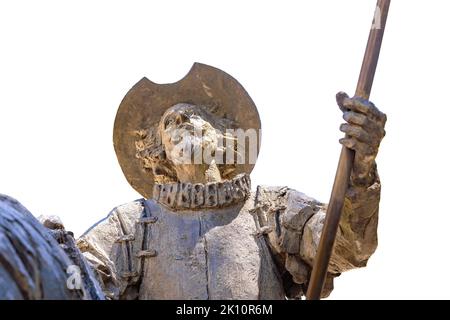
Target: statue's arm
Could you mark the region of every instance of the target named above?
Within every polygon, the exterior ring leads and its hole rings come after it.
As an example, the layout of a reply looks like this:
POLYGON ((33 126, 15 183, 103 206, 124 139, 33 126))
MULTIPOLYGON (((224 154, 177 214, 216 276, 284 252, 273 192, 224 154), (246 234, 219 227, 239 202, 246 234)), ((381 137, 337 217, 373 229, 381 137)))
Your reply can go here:
MULTIPOLYGON (((285 290, 288 297, 297 298, 305 294, 314 259, 316 254, 326 213, 326 205, 300 192, 284 187, 258 187, 256 206, 260 216, 264 226, 263 233, 278 267, 283 277, 285 290)), ((380 184, 375 166, 373 170, 374 180, 371 184, 366 186, 351 184, 346 195, 344 209, 337 235, 334 250, 330 261, 329 274, 323 292, 323 297, 329 296, 333 288, 333 278, 343 272, 351 269, 365 266, 369 258, 375 251, 377 244, 377 228, 380 193, 380 184)))
MULTIPOLYGON (((369 258, 375 250, 377 245, 377 226, 381 186, 375 161, 381 141, 385 135, 384 129, 387 118, 374 104, 369 101, 358 98, 350 98, 344 93, 338 93, 336 98, 339 106, 342 111, 345 122, 339 129, 347 135, 339 142, 346 147, 355 151, 355 156, 351 177, 345 199, 343 211, 329 267, 329 276, 323 292, 324 297, 332 290, 332 278, 349 269, 365 266, 369 258)), ((326 213, 326 206, 311 198, 299 192, 285 188, 259 188, 256 197, 256 211, 262 215, 267 223, 266 238, 280 269, 284 272, 288 272, 292 277, 292 281, 287 283, 299 284, 301 287, 294 285, 293 295, 300 296, 306 289, 310 270, 316 255, 326 213)))
MULTIPOLYGON (((366 266, 368 260, 375 250, 377 246, 377 230, 379 206, 381 186, 375 166, 373 169, 374 182, 366 186, 351 184, 346 194, 343 211, 329 267, 329 273, 335 275, 351 269, 366 266)), ((318 247, 326 212, 326 206, 323 206, 305 225, 301 241, 300 254, 303 260, 312 266, 318 247)))
POLYGON ((135 271, 137 263, 134 253, 135 247, 140 247, 139 241, 140 237, 136 235, 136 223, 140 217, 143 209, 142 202, 139 200, 115 208, 103 219, 87 230, 77 241, 77 245, 90 265, 94 270, 104 292, 106 297, 110 299, 135 299, 137 295, 136 289, 133 285, 137 283, 139 276, 135 271))
MULTIPOLYGON (((344 206, 336 240, 331 259, 329 269, 330 274, 339 274, 350 269, 364 266, 377 247, 377 226, 381 186, 375 161, 381 142, 385 135, 385 125, 388 117, 382 112, 370 101, 356 97, 351 98, 346 94, 341 92, 336 95, 337 103, 342 111, 345 122, 340 126, 340 130, 346 134, 345 138, 340 139, 340 143, 347 148, 353 150, 355 154, 351 176, 345 199, 344 206)), ((322 228, 324 221, 326 208, 322 209, 305 226, 302 238, 301 253, 302 258, 311 264, 316 254, 322 228)))
MULTIPOLYGON (((355 152, 351 177, 345 199, 344 206, 333 253, 331 259, 329 271, 336 274, 357 267, 365 266, 369 257, 373 254, 377 245, 377 225, 381 186, 375 159, 378 153, 380 144, 385 135, 385 125, 388 117, 371 102, 360 98, 351 98, 346 94, 341 92, 336 95, 337 103, 342 111, 345 122, 339 129, 347 135, 339 142, 355 152)), ((301 252, 302 257, 311 264, 316 253, 320 234, 322 229, 326 209, 324 208, 307 223, 303 234, 301 252)))

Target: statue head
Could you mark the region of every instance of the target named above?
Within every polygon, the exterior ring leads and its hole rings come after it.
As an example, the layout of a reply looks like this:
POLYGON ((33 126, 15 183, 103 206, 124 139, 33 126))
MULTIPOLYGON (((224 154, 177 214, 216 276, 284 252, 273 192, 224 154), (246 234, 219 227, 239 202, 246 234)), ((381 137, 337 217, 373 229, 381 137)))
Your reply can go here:
POLYGON ((232 179, 243 174, 249 174, 254 167, 259 149, 260 119, 255 105, 243 87, 233 78, 221 70, 203 64, 195 63, 187 75, 179 81, 171 84, 157 84, 145 78, 138 82, 125 96, 117 112, 114 128, 114 147, 122 170, 131 186, 148 199, 153 196, 153 188, 154 184, 179 183, 198 183, 219 182, 232 179), (244 136, 251 131, 251 136, 246 141, 253 141, 252 157, 240 152, 242 145, 238 136, 242 132, 244 136))

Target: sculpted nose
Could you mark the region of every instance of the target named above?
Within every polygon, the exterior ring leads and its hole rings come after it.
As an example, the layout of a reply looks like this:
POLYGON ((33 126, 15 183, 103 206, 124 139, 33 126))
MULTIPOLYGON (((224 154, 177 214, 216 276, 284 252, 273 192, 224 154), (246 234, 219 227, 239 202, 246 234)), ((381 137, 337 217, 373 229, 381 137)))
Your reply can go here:
POLYGON ((182 114, 178 114, 176 117, 175 122, 176 125, 181 125, 179 124, 183 123, 183 119, 182 114))

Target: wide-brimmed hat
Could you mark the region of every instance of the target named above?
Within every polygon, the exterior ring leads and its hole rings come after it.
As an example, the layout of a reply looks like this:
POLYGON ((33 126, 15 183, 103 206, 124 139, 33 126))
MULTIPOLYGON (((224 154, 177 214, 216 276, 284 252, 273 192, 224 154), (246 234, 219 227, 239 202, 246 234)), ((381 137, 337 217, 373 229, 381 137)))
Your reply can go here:
MULTIPOLYGON (((231 76, 219 69, 203 64, 195 63, 185 77, 177 82, 168 84, 156 84, 145 77, 132 87, 123 99, 120 105, 115 119, 113 137, 115 151, 122 170, 127 180, 134 189, 146 198, 151 198, 153 193, 154 177, 152 172, 143 168, 142 162, 137 156, 136 146, 137 132, 143 128, 153 127, 157 128, 161 118, 167 109, 179 103, 187 103, 202 106, 214 111, 219 116, 232 120, 238 128, 245 130, 252 129, 259 133, 261 126, 259 115, 256 106, 244 88, 231 76)), ((235 174, 245 173, 249 174, 254 167, 254 163, 237 164, 235 174)), ((258 134, 258 146, 260 138, 258 134)))

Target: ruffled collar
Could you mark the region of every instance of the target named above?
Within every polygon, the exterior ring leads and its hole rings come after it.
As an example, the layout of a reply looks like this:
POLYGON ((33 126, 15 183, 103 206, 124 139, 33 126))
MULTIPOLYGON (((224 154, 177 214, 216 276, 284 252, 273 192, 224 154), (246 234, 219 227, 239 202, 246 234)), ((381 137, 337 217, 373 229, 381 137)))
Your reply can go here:
POLYGON ((204 208, 218 208, 225 207, 245 201, 249 196, 251 192, 251 182, 248 174, 241 174, 232 179, 220 182, 213 182, 204 184, 198 183, 194 184, 188 183, 180 183, 158 184, 154 185, 153 194, 153 199, 159 203, 175 210, 200 210, 204 208))

